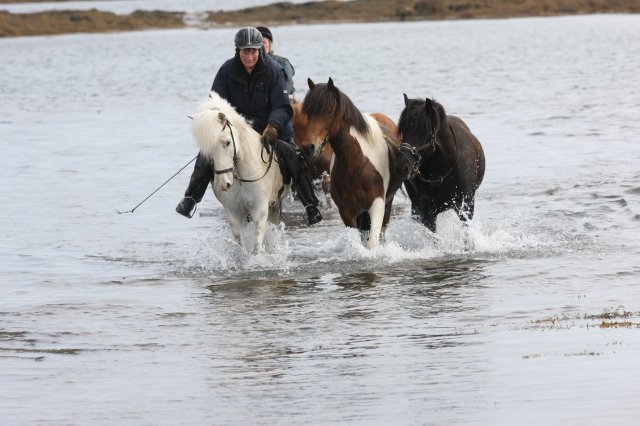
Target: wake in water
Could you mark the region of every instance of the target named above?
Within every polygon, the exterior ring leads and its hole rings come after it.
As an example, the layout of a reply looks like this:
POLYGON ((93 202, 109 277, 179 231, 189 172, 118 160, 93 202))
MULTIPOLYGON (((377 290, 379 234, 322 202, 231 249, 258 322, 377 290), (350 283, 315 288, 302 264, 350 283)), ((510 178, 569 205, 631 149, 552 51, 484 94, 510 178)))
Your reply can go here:
MULTIPOLYGON (((576 238, 573 232, 541 226, 538 221, 531 218, 513 218, 509 221, 496 224, 486 224, 477 219, 466 224, 462 223, 453 212, 446 212, 438 217, 437 232, 433 233, 410 217, 408 205, 404 204, 396 211, 387 229, 385 241, 381 246, 371 251, 367 249, 358 231, 343 227, 335 211, 329 211, 322 225, 315 227, 299 226, 298 212, 285 214, 285 223, 268 226, 266 237, 266 252, 261 255, 250 254, 243 251, 232 235, 223 217, 205 218, 214 220, 211 231, 190 237, 187 243, 190 247, 178 273, 212 278, 271 277, 303 274, 318 271, 363 271, 401 265, 405 263, 428 265, 435 260, 458 258, 464 260, 535 257, 548 255, 558 250, 567 250, 576 238)), ((247 247, 251 246, 251 232, 248 233, 247 247)))

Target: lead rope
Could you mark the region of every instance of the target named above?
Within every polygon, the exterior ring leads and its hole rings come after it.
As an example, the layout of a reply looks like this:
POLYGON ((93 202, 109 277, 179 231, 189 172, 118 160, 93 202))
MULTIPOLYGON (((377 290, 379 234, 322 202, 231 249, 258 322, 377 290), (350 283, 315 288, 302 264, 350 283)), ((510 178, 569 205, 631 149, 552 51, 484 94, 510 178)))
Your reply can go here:
POLYGON ((133 213, 136 209, 152 196, 176 176, 190 164, 197 159, 198 155, 195 155, 197 156, 192 159, 179 170, 175 173, 155 190, 150 194, 143 200, 133 208, 130 210, 126 211, 122 211, 116 210, 117 214, 133 213))

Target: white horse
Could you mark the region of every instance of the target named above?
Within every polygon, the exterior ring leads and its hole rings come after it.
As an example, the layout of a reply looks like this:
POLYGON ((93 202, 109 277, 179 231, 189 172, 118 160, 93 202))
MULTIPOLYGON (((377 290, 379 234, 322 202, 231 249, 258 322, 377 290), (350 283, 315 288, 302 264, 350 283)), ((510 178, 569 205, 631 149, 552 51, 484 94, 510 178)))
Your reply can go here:
POLYGON ((215 169, 215 176, 212 184, 215 195, 224 208, 233 235, 245 250, 244 234, 248 221, 255 221, 255 241, 254 252, 258 254, 264 252, 264 238, 268 221, 278 223, 281 218, 281 200, 288 194, 289 186, 285 184, 278 164, 274 158, 273 148, 269 152, 263 147, 261 135, 254 130, 246 119, 241 115, 224 99, 212 91, 197 113, 193 114, 192 129, 201 153, 206 158, 213 161, 215 169))

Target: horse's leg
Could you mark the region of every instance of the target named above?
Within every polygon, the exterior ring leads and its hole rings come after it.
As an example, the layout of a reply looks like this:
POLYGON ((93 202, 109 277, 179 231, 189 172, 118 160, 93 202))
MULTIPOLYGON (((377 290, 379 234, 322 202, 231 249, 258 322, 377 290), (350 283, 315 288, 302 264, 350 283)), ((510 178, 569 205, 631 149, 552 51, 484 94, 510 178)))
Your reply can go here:
MULTIPOLYGON (((460 204, 455 207, 455 210, 464 227, 467 228, 474 215, 474 194, 468 194, 463 196, 463 200, 460 204)), ((476 247, 472 238, 464 238, 464 245, 466 250, 472 250, 476 247)))
POLYGON ((357 227, 361 232, 369 231, 371 228, 371 218, 368 212, 364 212, 362 213, 356 217, 356 221, 357 227))
POLYGON ((332 204, 332 201, 330 193, 331 189, 330 176, 326 173, 324 173, 321 178, 321 183, 322 189, 324 193, 326 201, 326 208, 330 208, 332 204))
POLYGON ((276 224, 280 222, 282 218, 281 201, 282 200, 278 198, 269 208, 268 221, 276 224))
POLYGON ((413 218, 421 223, 426 227, 432 232, 435 233, 436 231, 436 222, 437 214, 433 210, 428 208, 425 204, 421 203, 416 203, 412 202, 412 206, 411 209, 413 218))
POLYGON ((385 212, 385 203, 383 198, 377 197, 373 202, 369 209, 369 215, 371 219, 371 224, 369 234, 369 238, 368 242, 367 247, 371 250, 375 248, 379 245, 382 228, 385 212))
POLYGON ((251 212, 254 218, 255 224, 255 239, 254 254, 260 254, 264 252, 264 239, 266 231, 268 215, 268 209, 251 212))
POLYGON ((455 209, 456 213, 460 220, 464 223, 473 219, 474 213, 474 195, 465 195, 462 199, 462 201, 458 203, 455 209))
POLYGON ((393 198, 391 198, 391 199, 385 206, 384 218, 383 219, 382 228, 380 237, 383 244, 386 242, 386 237, 385 237, 387 225, 388 225, 390 218, 393 200, 393 198))
POLYGON ((404 186, 411 201, 411 212, 413 218, 421 223, 432 232, 436 233, 436 222, 437 214, 431 205, 432 201, 424 197, 410 182, 405 182, 404 186))
POLYGON ((245 218, 244 216, 237 214, 228 214, 227 216, 231 232, 238 242, 244 251, 246 251, 246 248, 244 240, 243 229, 243 222, 245 218))

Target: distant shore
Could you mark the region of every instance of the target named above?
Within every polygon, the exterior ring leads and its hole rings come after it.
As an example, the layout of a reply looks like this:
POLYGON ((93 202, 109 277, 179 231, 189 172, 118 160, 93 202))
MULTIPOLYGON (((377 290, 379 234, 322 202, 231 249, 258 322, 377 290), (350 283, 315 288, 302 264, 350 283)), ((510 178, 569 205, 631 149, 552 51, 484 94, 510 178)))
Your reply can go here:
MULTIPOLYGON (((510 0, 354 0, 350 1, 321 1, 298 3, 283 2, 231 11, 210 11, 195 19, 184 12, 150 11, 136 11, 127 15, 119 15, 112 12, 95 10, 61 10, 30 13, 13 13, 0 10, 0 37, 6 37, 123 31, 193 27, 208 28, 225 26, 266 25, 285 25, 319 23, 372 22, 525 17, 608 13, 640 13, 640 0, 539 0, 522 0, 517 2, 510 0)), ((28 2, 24 0, 0 0, 0 4, 5 3, 28 2)))

